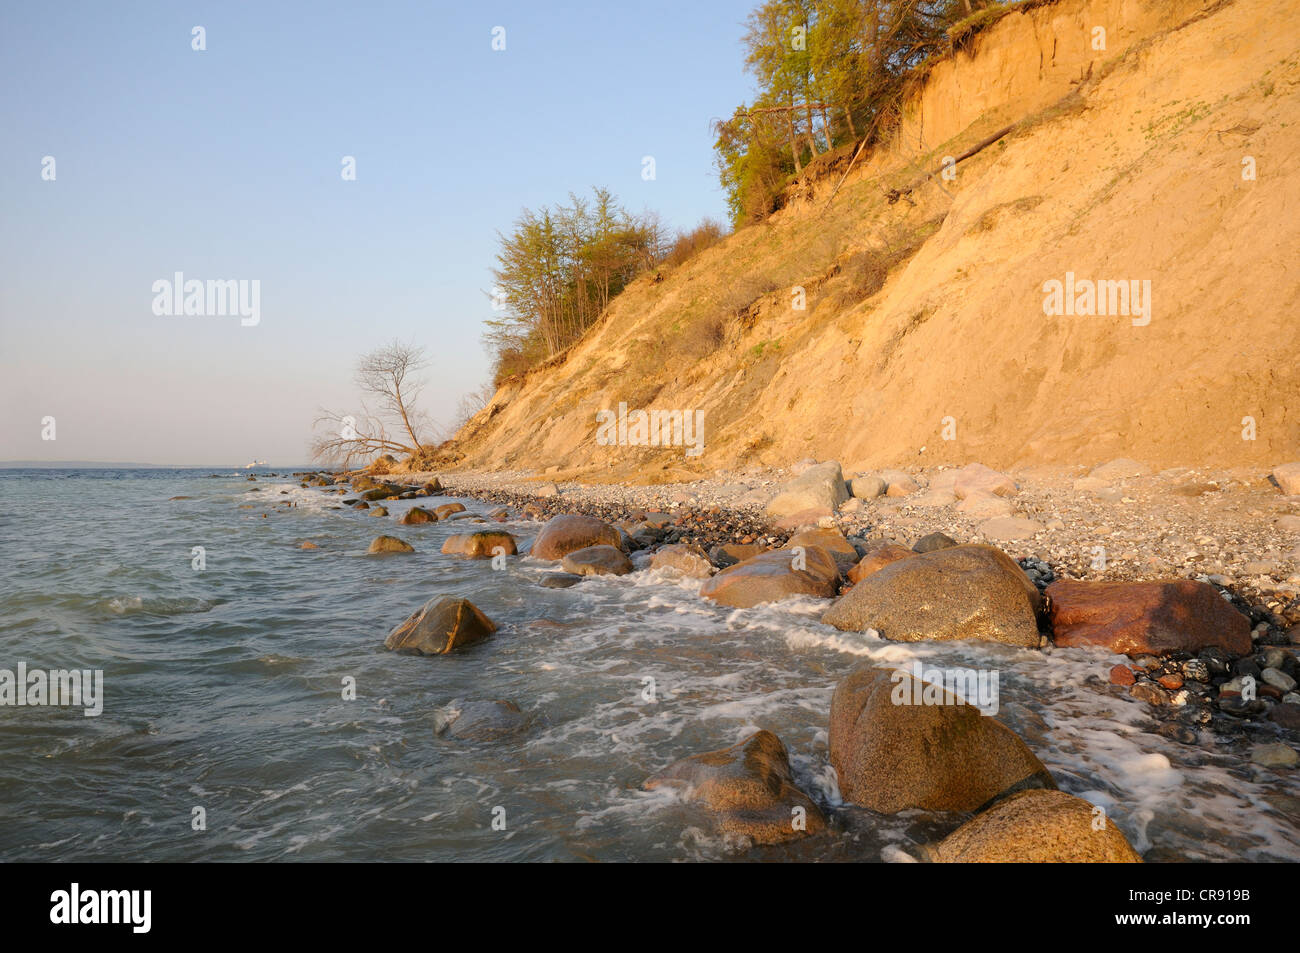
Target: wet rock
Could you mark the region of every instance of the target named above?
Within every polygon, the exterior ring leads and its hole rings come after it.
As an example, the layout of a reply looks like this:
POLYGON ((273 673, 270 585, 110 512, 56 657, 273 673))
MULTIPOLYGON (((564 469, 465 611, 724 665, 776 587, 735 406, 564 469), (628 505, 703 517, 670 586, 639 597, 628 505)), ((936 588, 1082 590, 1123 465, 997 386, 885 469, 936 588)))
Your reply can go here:
POLYGON ((1127 666, 1123 664, 1117 664, 1110 669, 1109 676, 1109 680, 1111 684, 1122 686, 1131 686, 1135 684, 1136 677, 1131 669, 1127 666))
POLYGON ((1285 730, 1294 731, 1300 731, 1300 704, 1285 701, 1282 703, 1274 706, 1269 713, 1269 718, 1285 730))
POLYGON ((683 759, 645 781, 644 787, 649 790, 669 786, 681 791, 686 798, 707 808, 724 834, 747 837, 756 844, 781 843, 826 829, 825 817, 815 803, 794 784, 785 746, 775 734, 761 730, 736 745, 683 759))
POLYGON ((983 494, 1000 497, 1014 496, 1018 491, 1016 483, 1008 476, 979 463, 972 463, 956 471, 953 483, 953 491, 957 499, 963 500, 973 494, 983 494))
POLYGON ((1251 751, 1251 761, 1262 766, 1277 768, 1291 768, 1300 763, 1300 753, 1290 746, 1283 743, 1268 743, 1254 746, 1251 751))
POLYGON ((870 551, 849 571, 848 576, 849 581, 855 583, 860 582, 886 566, 903 559, 914 558, 918 554, 907 547, 895 544, 884 544, 870 551))
POLYGON ((559 560, 570 553, 591 546, 602 545, 621 546, 622 537, 616 528, 603 520, 581 515, 560 515, 552 518, 542 528, 533 544, 531 555, 539 559, 559 560))
POLYGON ((946 704, 904 704, 916 695, 912 674, 862 665, 855 668, 837 684, 832 700, 829 737, 830 755, 845 800, 885 814, 915 808, 939 811, 972 811, 1015 791, 1030 787, 1056 787, 1049 773, 1018 736, 999 722, 945 692, 940 696, 946 704))
POLYGON ((369 509, 368 515, 372 517, 385 517, 389 515, 388 510, 382 506, 374 506, 369 509))
POLYGON ((411 545, 400 539, 386 535, 381 535, 374 539, 367 550, 368 554, 413 553, 414 549, 411 545))
POLYGON ((1167 691, 1159 685, 1150 681, 1138 681, 1130 689, 1130 695, 1139 700, 1155 706, 1164 706, 1169 704, 1170 697, 1167 691))
POLYGON ((704 583, 700 595, 723 605, 744 608, 798 596, 830 598, 835 595, 839 574, 838 566, 827 551, 813 545, 804 549, 801 568, 795 568, 797 553, 789 548, 762 553, 722 570, 704 583))
POLYGON ((497 555, 517 555, 517 546, 515 538, 509 532, 489 530, 449 536, 444 542, 441 553, 476 559, 491 558, 497 555))
POLYGON ((927 535, 918 540, 912 548, 915 553, 920 554, 928 553, 957 546, 957 542, 942 532, 936 532, 927 535))
POLYGON ((1192 659, 1182 663, 1182 672, 1186 680, 1204 683, 1209 682, 1211 676, 1209 667, 1205 661, 1201 659, 1192 659))
POLYGON ((693 578, 707 578, 712 574, 713 568, 707 555, 697 546, 690 544, 674 544, 664 547, 655 552, 650 563, 650 569, 671 569, 693 578))
POLYGON ((409 509, 398 521, 400 525, 414 525, 435 522, 440 518, 434 513, 417 506, 409 509))
POLYGON ((467 508, 461 503, 454 502, 441 505, 434 508, 433 512, 436 516, 438 520, 445 520, 449 518, 454 514, 464 512, 467 508))
POLYGON ((488 638, 498 627, 467 599, 436 595, 391 632, 384 643, 387 648, 394 651, 426 655, 441 655, 488 638))
POLYGON ((1234 655, 1250 651, 1250 622, 1225 602, 1211 585, 1189 580, 1161 582, 1103 582, 1061 580, 1048 587, 1047 594, 1051 602, 1050 616, 1055 644, 1062 647, 1099 646, 1119 655, 1162 654, 1179 651, 1194 652, 1214 645, 1234 655))
POLYGON ((1042 597, 1020 568, 1002 551, 985 545, 961 545, 893 562, 854 585, 822 616, 822 621, 842 630, 863 631, 874 629, 884 638, 899 641, 942 641, 975 639, 1029 647, 1039 646, 1036 613, 1042 597))
POLYGON ((1175 674, 1164 674, 1157 677, 1157 682, 1165 689, 1171 691, 1177 691, 1183 688, 1184 681, 1181 675, 1175 674))
POLYGON ((571 587, 582 581, 583 577, 581 575, 570 573, 552 573, 544 576, 540 581, 540 585, 547 588, 561 589, 571 587))
POLYGON ((567 572, 579 575, 625 575, 633 571, 632 563, 619 547, 607 545, 596 545, 576 550, 567 554, 562 561, 562 568, 567 572))
POLYGON ((1106 820, 1100 830, 1095 829, 1096 814, 1091 803, 1060 791, 1031 790, 1017 793, 964 824, 930 851, 932 860, 942 863, 1141 863, 1141 858, 1111 821, 1106 820))
POLYGON ((385 500, 397 496, 402 492, 400 487, 388 484, 382 484, 363 491, 360 495, 362 499, 368 501, 385 500))
POLYGON ((1261 672, 1261 677, 1264 682, 1276 688, 1283 693, 1291 692, 1297 685, 1296 679, 1277 668, 1266 668, 1261 672))
POLYGON ((807 511, 829 516, 833 515, 838 506, 850 497, 844 482, 840 465, 833 460, 810 467, 783 487, 764 509, 771 517, 786 517, 807 511))
POLYGON ((460 740, 477 742, 497 740, 519 734, 526 730, 529 719, 514 702, 506 700, 478 700, 464 701, 456 699, 434 713, 434 730, 436 734, 460 740))
POLYGON ((715 546, 709 550, 709 559, 713 565, 719 568, 726 568, 770 550, 761 544, 754 543, 752 544, 723 544, 715 546))
POLYGON ((1255 717, 1264 713, 1267 707, 1266 703, 1257 698, 1248 700, 1238 694, 1221 692, 1217 700, 1217 705, 1220 711, 1228 715, 1239 718, 1246 718, 1255 717))

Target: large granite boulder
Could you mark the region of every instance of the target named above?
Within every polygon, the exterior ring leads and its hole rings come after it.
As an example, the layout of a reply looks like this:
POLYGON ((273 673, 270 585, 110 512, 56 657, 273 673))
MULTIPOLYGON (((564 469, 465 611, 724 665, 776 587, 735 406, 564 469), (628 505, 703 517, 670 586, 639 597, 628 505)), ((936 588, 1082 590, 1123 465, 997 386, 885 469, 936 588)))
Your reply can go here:
POLYGON ((802 557, 792 549, 775 550, 759 554, 720 571, 704 583, 700 595, 723 605, 744 608, 799 596, 831 598, 835 595, 839 578, 839 569, 833 558, 821 547, 811 546, 803 550, 802 557))
POLYGON ((885 814, 915 808, 937 811, 974 811, 1017 790, 1056 787, 1047 770, 1014 732, 951 693, 929 691, 943 703, 915 704, 928 696, 924 686, 905 671, 875 668, 866 663, 855 668, 838 683, 832 698, 829 738, 830 760, 837 773, 843 799, 885 814))
POLYGON ((469 558, 491 558, 497 554, 498 549, 502 550, 504 555, 517 555, 517 546, 515 538, 509 533, 504 531, 480 531, 471 533, 452 535, 445 540, 441 550, 443 554, 453 555, 469 558))
POLYGON ((1060 647, 1097 646, 1117 654, 1139 655, 1160 655, 1178 651, 1196 652, 1216 646, 1237 657, 1251 651, 1250 623, 1246 616, 1233 609, 1210 584, 1189 580, 1138 582, 1110 582, 1059 580, 1047 588, 1054 642, 1060 647))
POLYGON ((1141 858, 1111 821, 1097 813, 1092 804, 1064 792, 1052 790, 1027 790, 1012 795, 960 827, 928 852, 932 861, 943 863, 1142 863, 1141 858))
POLYGON ((393 630, 384 642, 387 649, 409 654, 441 655, 488 638, 498 627, 467 599, 436 595, 393 630))
POLYGON ((812 466, 783 486, 776 496, 767 504, 766 513, 773 517, 786 517, 798 514, 833 515, 839 505, 850 498, 839 463, 830 461, 812 466))
POLYGON ((540 559, 559 560, 569 553, 589 546, 606 545, 621 547, 622 538, 617 528, 606 522, 589 516, 569 515, 554 516, 543 526, 532 546, 531 555, 540 559))
POLYGON ((688 577, 697 578, 707 578, 712 574, 713 568, 708 557, 697 545, 680 543, 663 546, 653 554, 650 565, 650 569, 672 569, 688 577))
POLYGON ((666 786, 680 790, 686 798, 707 808, 724 834, 749 838, 754 844, 773 844, 820 832, 827 827, 824 815, 813 801, 794 784, 786 749, 778 737, 770 731, 761 730, 736 745, 679 760, 660 773, 646 780, 644 787, 651 790, 666 786))
POLYGON ((625 575, 633 571, 632 563, 619 547, 608 545, 596 545, 576 550, 565 555, 561 564, 565 572, 581 575, 625 575))
POLYGON ((956 546, 901 559, 876 570, 843 595, 822 617, 822 621, 842 630, 861 631, 873 629, 884 638, 897 641, 942 641, 974 639, 1028 647, 1038 647, 1037 612, 1042 600, 1038 590, 1014 561, 997 548, 977 544, 956 546))

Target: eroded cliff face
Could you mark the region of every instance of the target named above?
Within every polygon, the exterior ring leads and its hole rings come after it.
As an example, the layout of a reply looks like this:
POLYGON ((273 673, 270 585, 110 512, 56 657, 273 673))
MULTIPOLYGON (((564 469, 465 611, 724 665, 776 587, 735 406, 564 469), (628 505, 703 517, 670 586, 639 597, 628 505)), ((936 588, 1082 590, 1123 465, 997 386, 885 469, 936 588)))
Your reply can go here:
POLYGON ((911 99, 896 137, 856 165, 829 205, 838 172, 803 187, 766 223, 743 230, 674 271, 641 278, 565 358, 505 387, 456 438, 456 463, 474 468, 562 469, 583 480, 670 480, 750 463, 779 464, 811 455, 861 467, 982 461, 993 466, 1093 462, 1125 454, 1155 464, 1270 465, 1300 452, 1300 264, 1300 51, 1300 3, 1064 0, 1008 15, 931 73, 911 99), (640 448, 597 441, 597 412, 619 406, 704 412, 705 451, 689 457, 682 448, 640 448), (1012 123, 1013 132, 956 165, 953 178, 925 175, 1012 123), (1060 283, 1062 313, 1046 314, 1053 281, 1060 283), (1105 282, 1090 309, 1084 282, 1105 282), (1139 295, 1123 314, 1120 284, 1139 295), (1105 31, 1105 50, 1093 49, 1098 26, 1105 31))

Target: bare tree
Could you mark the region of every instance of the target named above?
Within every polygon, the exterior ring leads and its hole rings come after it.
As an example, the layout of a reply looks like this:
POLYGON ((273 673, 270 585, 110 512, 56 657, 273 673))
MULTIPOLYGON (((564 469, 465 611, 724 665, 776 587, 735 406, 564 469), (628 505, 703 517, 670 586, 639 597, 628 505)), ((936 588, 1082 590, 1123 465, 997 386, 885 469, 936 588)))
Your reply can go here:
POLYGON ((313 442, 312 451, 317 459, 341 459, 345 466, 350 466, 355 460, 381 453, 418 454, 424 447, 418 432, 427 429, 427 421, 415 406, 425 382, 417 374, 429 365, 424 349, 398 340, 360 357, 354 379, 363 394, 362 412, 358 414, 342 414, 324 409, 315 426, 327 425, 328 429, 313 442), (377 406, 373 411, 366 398, 377 406))

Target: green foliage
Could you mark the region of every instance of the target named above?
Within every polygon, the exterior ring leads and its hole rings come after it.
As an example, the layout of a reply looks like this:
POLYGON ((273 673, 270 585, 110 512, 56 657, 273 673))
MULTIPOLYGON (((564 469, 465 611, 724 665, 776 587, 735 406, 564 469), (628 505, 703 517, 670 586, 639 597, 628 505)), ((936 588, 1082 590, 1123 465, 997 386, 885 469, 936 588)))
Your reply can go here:
POLYGON ((952 49, 948 29, 963 22, 962 38, 996 18, 985 11, 1001 7, 999 0, 765 0, 750 16, 744 41, 746 69, 755 77, 759 89, 752 104, 739 106, 729 120, 716 122, 716 163, 735 226, 759 221, 774 210, 780 190, 809 162, 842 144, 878 137, 884 122, 896 112, 909 72, 934 55, 952 49))

